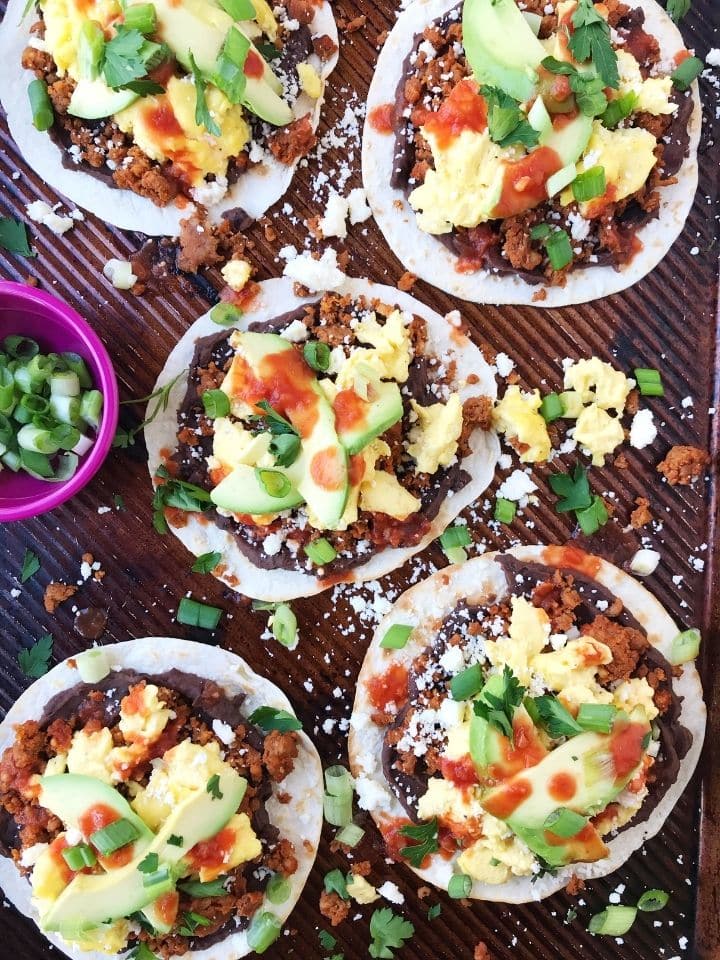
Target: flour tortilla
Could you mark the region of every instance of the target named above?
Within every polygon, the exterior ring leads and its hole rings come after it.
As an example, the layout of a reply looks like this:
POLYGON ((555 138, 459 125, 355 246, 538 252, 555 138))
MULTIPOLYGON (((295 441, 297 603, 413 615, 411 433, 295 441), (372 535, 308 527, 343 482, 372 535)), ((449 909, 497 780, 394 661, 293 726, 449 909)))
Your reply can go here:
MULTIPOLYGON (((483 606, 490 598, 507 596, 508 590, 504 572, 492 553, 440 571, 404 593, 378 627, 361 668, 350 726, 349 753, 353 775, 363 780, 368 789, 360 792, 371 799, 367 805, 376 823, 384 818, 406 817, 406 813, 390 789, 383 774, 381 758, 385 730, 371 721, 373 710, 368 693, 368 680, 395 662, 407 666, 430 645, 442 623, 460 601, 483 606), (378 645, 393 623, 416 626, 407 646, 401 650, 384 650, 378 645)), ((514 877, 503 885, 474 882, 471 898, 509 903, 522 903, 541 899, 564 888, 573 874, 585 880, 604 876, 618 869, 646 840, 654 836, 662 827, 691 778, 701 752, 706 720, 701 681, 694 663, 684 665, 681 676, 673 679, 673 687, 683 704, 678 722, 692 733, 692 745, 681 763, 678 777, 646 821, 633 826, 633 822, 614 838, 604 837, 611 853, 596 863, 576 863, 532 881, 531 877, 514 877)), ((661 604, 637 581, 617 567, 601 560, 599 571, 592 576, 620 600, 647 633, 650 643, 669 659, 672 640, 680 631, 661 604)), ((456 857, 449 861, 435 854, 428 869, 414 871, 426 882, 447 889, 456 857)), ((522 561, 555 565, 550 557, 545 558, 545 546, 531 546, 515 548, 507 552, 522 561)), ((564 568, 574 564, 564 559, 564 568)))
MULTIPOLYGON (((218 550, 223 556, 224 571, 220 578, 235 590, 253 598, 274 602, 317 594, 327 587, 315 574, 284 570, 269 571, 256 566, 240 550, 232 534, 189 512, 186 525, 171 529, 195 556, 218 550)), ((459 382, 474 373, 478 382, 459 390, 462 400, 474 395, 496 397, 496 387, 492 373, 481 352, 468 338, 445 319, 410 296, 395 289, 368 281, 348 278, 339 292, 357 297, 377 298, 423 317, 428 324, 428 348, 439 356, 449 354, 456 363, 459 382)), ((470 483, 445 500, 426 537, 414 547, 386 549, 373 555, 367 562, 346 573, 348 580, 359 582, 380 577, 399 567, 434 540, 463 509, 478 498, 491 481, 499 453, 497 435, 477 429, 469 439, 472 451, 462 464, 471 477, 470 483)), ((168 452, 176 449, 177 413, 186 392, 187 377, 182 376, 172 389, 167 409, 144 429, 152 477, 168 452)), ((292 280, 285 278, 262 282, 260 297, 236 326, 245 330, 250 324, 279 316, 319 299, 319 295, 303 299, 294 296, 292 280)), ((220 331, 207 312, 193 324, 171 353, 155 386, 159 388, 190 367, 197 340, 220 331)))
MULTIPOLYGON (((63 152, 51 139, 49 132, 41 133, 34 128, 26 89, 34 74, 21 68, 22 51, 28 45, 29 31, 35 19, 32 13, 22 16, 26 0, 10 0, 0 31, 0 99, 6 112, 10 131, 25 161, 50 187, 90 213, 117 227, 156 236, 174 236, 179 233, 180 221, 190 216, 195 208, 190 203, 181 209, 173 204, 161 207, 129 190, 109 186, 79 167, 70 169, 62 165, 63 152)), ((209 208, 210 217, 216 222, 227 209, 241 208, 254 219, 261 217, 289 189, 298 161, 290 165, 282 164, 267 151, 262 161, 243 174, 219 203, 209 208)), ((325 85, 337 62, 337 53, 324 63, 314 54, 309 59, 319 73, 323 82, 323 94, 315 101, 302 92, 293 106, 295 118, 310 114, 313 129, 317 129, 324 97, 325 85)), ((309 28, 313 35, 328 35, 338 44, 337 29, 330 5, 326 0, 317 9, 309 28)))
MULTIPOLYGON (((541 307, 558 307, 591 301, 626 289, 651 272, 666 255, 683 229, 693 203, 698 183, 697 153, 701 130, 702 118, 698 85, 694 82, 692 92, 695 105, 688 127, 690 138, 689 154, 677 175, 678 183, 660 190, 661 202, 659 216, 636 233, 644 248, 620 272, 609 266, 573 269, 568 275, 566 287, 529 284, 518 277, 497 275, 485 270, 464 274, 456 270, 458 258, 435 237, 418 229, 415 214, 401 190, 393 189, 390 184, 393 167, 394 136, 377 132, 369 122, 364 126, 362 159, 363 183, 375 218, 388 243, 407 269, 450 294, 473 302, 495 304, 532 304, 541 307), (546 289, 546 299, 534 303, 533 294, 546 289)), ((394 101, 406 58, 412 49, 415 37, 427 26, 457 5, 457 0, 414 0, 399 17, 381 52, 368 95, 368 116, 374 107, 394 101)), ((656 0, 631 0, 631 6, 644 10, 648 31, 659 39, 662 62, 672 62, 674 54, 686 48, 679 30, 656 0)))
MULTIPOLYGON (((289 700, 274 684, 254 672, 243 659, 223 649, 170 637, 148 637, 102 647, 113 671, 128 669, 147 674, 162 674, 171 668, 216 682, 231 696, 246 693, 243 711, 247 715, 259 707, 267 705, 295 714, 289 700)), ((299 869, 289 878, 290 894, 284 904, 276 905, 265 899, 260 909, 273 913, 284 924, 301 895, 316 857, 323 820, 323 777, 320 759, 314 746, 305 733, 298 733, 299 752, 293 771, 279 784, 273 784, 273 794, 265 803, 271 822, 277 826, 282 836, 293 842, 299 869), (278 800, 278 792, 290 794, 291 802, 283 804, 278 800)), ((77 670, 67 660, 59 664, 24 692, 0 725, 0 754, 15 741, 15 726, 29 720, 39 720, 46 706, 54 696, 82 682, 77 670)), ((38 916, 31 903, 31 887, 9 858, 0 857, 0 886, 6 898, 23 914, 38 922, 38 916)), ((234 933, 212 946, 185 952, 177 960, 236 960, 252 953, 247 942, 247 931, 234 933)), ((94 951, 84 951, 70 945, 55 934, 47 933, 46 938, 67 956, 84 960, 107 960, 107 954, 94 951)))

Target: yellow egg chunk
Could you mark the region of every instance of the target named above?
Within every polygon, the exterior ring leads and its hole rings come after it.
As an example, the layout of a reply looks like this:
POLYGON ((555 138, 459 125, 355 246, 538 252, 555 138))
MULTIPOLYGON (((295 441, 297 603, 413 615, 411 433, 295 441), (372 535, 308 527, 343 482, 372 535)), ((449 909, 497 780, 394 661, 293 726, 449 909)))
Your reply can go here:
POLYGON ((87 2, 83 0, 45 0, 41 5, 45 27, 44 41, 58 68, 59 77, 67 73, 74 79, 79 79, 77 56, 78 37, 83 22, 87 20, 95 20, 105 29, 120 18, 122 14, 122 5, 116 0, 99 0, 87 2))
POLYGON ((471 720, 469 712, 469 707, 465 704, 460 722, 449 728, 448 735, 448 740, 444 756, 452 760, 459 760, 467 756, 470 752, 470 732, 471 720))
POLYGON ((611 692, 603 688, 595 681, 585 684, 573 681, 564 687, 558 694, 558 698, 570 713, 576 715, 579 708, 583 703, 609 704, 613 702, 613 696, 611 692))
POLYGON ((59 753, 48 760, 47 764, 43 773, 43 776, 50 776, 62 774, 66 771, 67 763, 67 753, 59 753))
POLYGON ((190 77, 172 77, 168 83, 165 94, 143 98, 116 115, 115 119, 121 130, 132 135, 137 146, 152 159, 161 162, 172 161, 191 185, 198 186, 209 173, 219 177, 225 175, 229 158, 238 155, 250 140, 250 130, 240 106, 231 104, 221 91, 210 85, 205 92, 209 112, 222 132, 216 137, 195 123, 196 89, 190 77))
POLYGON ((515 153, 497 146, 491 139, 488 132, 479 133, 465 129, 459 136, 454 138, 446 148, 441 148, 434 134, 423 132, 433 153, 435 169, 428 170, 424 183, 412 191, 409 198, 410 205, 417 213, 417 223, 421 230, 434 235, 449 233, 455 225, 471 228, 490 219, 493 211, 499 202, 505 173, 505 161, 514 158, 515 153))
POLYGON ((269 433, 254 435, 239 422, 225 417, 219 417, 214 420, 213 454, 214 462, 213 466, 223 468, 230 471, 243 464, 253 466, 257 465, 262 458, 268 454, 271 437, 269 433))
POLYGON ((488 658, 495 667, 509 666, 520 682, 524 684, 529 683, 532 671, 531 666, 533 660, 547 645, 551 630, 550 622, 547 613, 543 610, 534 606, 525 597, 512 597, 512 612, 507 638, 486 641, 486 650, 488 658))
POLYGON ((607 646, 591 637, 582 637, 569 640, 565 646, 551 652, 537 654, 532 661, 533 670, 542 677, 546 685, 553 691, 561 691, 573 684, 594 685, 599 666, 612 662, 612 652, 607 646))
POLYGON ((108 728, 104 727, 97 731, 88 733, 82 730, 75 731, 67 757, 67 769, 69 773, 94 777, 108 784, 113 783, 113 768, 111 756, 114 748, 112 734, 108 728))
POLYGON ((595 404, 591 404, 583 410, 576 422, 573 437, 591 456, 593 465, 600 466, 604 465, 605 456, 613 452, 624 440, 624 433, 622 425, 619 419, 612 416, 595 404))
POLYGON ((613 692, 613 703, 621 710, 630 713, 637 707, 642 707, 649 722, 653 720, 659 715, 659 710, 653 701, 654 692, 647 679, 643 678, 631 678, 620 682, 613 692))
POLYGON ((393 474, 382 471, 373 470, 371 474, 362 481, 360 489, 360 508, 365 511, 382 513, 399 520, 403 520, 420 509, 421 501, 404 488, 393 474))
POLYGON ((122 700, 121 705, 119 726, 124 738, 127 743, 152 743, 157 740, 165 728, 173 713, 158 698, 158 687, 152 684, 147 684, 144 688, 131 693, 122 700))
POLYGON ((670 76, 643 79, 639 63, 632 54, 619 48, 617 55, 620 84, 618 90, 613 92, 611 100, 634 92, 638 98, 634 111, 639 112, 645 112, 655 115, 669 115, 677 112, 677 105, 669 101, 673 90, 672 81, 670 76))
POLYGON ((379 899, 379 895, 374 887, 363 877, 359 875, 353 875, 352 879, 347 883, 346 888, 351 897, 360 905, 365 905, 370 904, 379 899))
POLYGON ((339 390, 353 388, 356 376, 366 377, 368 373, 381 379, 394 380, 398 383, 406 382, 412 355, 410 337, 404 314, 397 309, 385 319, 385 323, 381 325, 373 315, 358 323, 355 329, 355 335, 361 343, 370 344, 373 349, 363 348, 354 349, 342 366, 336 378, 336 385, 339 390), (363 374, 363 367, 367 368, 363 374))
POLYGON ((266 0, 251 0, 253 6, 255 11, 255 18, 262 32, 266 34, 270 41, 274 42, 277 36, 278 30, 278 24, 273 12, 272 8, 266 0))
POLYGON ((36 861, 30 878, 33 894, 33 898, 42 914, 56 900, 67 886, 67 875, 58 862, 55 854, 48 846, 39 856, 36 861))
POLYGON ((434 777, 429 779, 426 793, 418 801, 418 815, 421 820, 427 820, 437 817, 442 820, 462 824, 471 819, 484 817, 485 813, 476 796, 476 789, 458 790, 453 783, 440 777, 434 777))
POLYGON ((311 63, 300 63, 297 68, 298 76, 301 88, 310 98, 317 100, 322 94, 323 88, 322 79, 311 63))
POLYGON ((447 403, 438 403, 423 407, 412 398, 411 405, 417 416, 417 423, 410 429, 407 451, 416 460, 417 472, 433 474, 442 466, 449 466, 455 458, 463 424, 462 404, 458 393, 451 395, 447 403))
POLYGON ((229 261, 222 267, 221 273, 225 282, 230 288, 236 292, 241 291, 246 285, 252 273, 252 267, 247 261, 240 259, 234 259, 229 261))
POLYGON ((220 755, 219 745, 214 740, 204 746, 197 745, 188 740, 184 740, 165 754, 160 764, 156 765, 145 788, 136 795, 131 804, 136 812, 152 830, 157 830, 170 814, 175 806, 194 792, 204 790, 211 776, 221 773, 226 766, 220 755))
POLYGON ((262 846, 254 831, 247 815, 243 813, 234 815, 223 828, 223 832, 230 830, 234 835, 233 847, 225 860, 216 866, 203 866, 199 871, 199 878, 201 882, 209 882, 226 873, 243 863, 250 862, 262 854, 262 846))
POLYGON ((518 451, 520 462, 531 463, 546 461, 550 454, 551 444, 545 420, 539 412, 542 401, 538 389, 530 393, 523 393, 517 385, 510 385, 493 412, 493 419, 496 429, 510 439, 516 440, 525 449, 518 451))
POLYGON ((477 840, 462 853, 457 862, 458 870, 481 882, 498 884, 506 882, 512 876, 527 876, 532 874, 536 861, 530 849, 509 830, 504 822, 485 813, 482 822, 483 836, 477 840))
POLYGON ((603 410, 615 409, 619 415, 624 411, 627 397, 632 387, 632 381, 628 380, 624 373, 598 357, 592 357, 577 361, 566 368, 564 375, 564 384, 566 391, 576 391, 583 404, 594 403, 603 410))

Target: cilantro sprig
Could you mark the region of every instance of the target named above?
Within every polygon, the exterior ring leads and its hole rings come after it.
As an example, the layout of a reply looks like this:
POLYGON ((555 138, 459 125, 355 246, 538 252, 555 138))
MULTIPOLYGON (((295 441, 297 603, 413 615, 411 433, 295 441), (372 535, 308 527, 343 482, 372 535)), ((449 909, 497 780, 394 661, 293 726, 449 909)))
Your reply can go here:
POLYGON ((148 424, 152 423, 161 412, 165 412, 169 404, 170 394, 178 380, 185 375, 183 371, 166 384, 154 391, 146 397, 121 401, 120 406, 140 404, 147 404, 146 418, 137 426, 129 430, 118 429, 113 440, 113 447, 124 449, 135 444, 135 438, 148 424), (149 406, 156 401, 151 410, 149 406))
POLYGON ((249 418, 253 425, 253 430, 258 433, 263 432, 269 432, 272 438, 269 448, 270 453, 274 456, 276 465, 284 467, 288 467, 294 463, 300 452, 301 443, 299 433, 290 422, 281 415, 265 400, 261 400, 255 405, 263 411, 265 415, 253 415, 249 418))
POLYGON ((253 711, 249 718, 250 722, 258 726, 266 732, 273 731, 286 732, 302 730, 302 723, 292 714, 287 711, 266 706, 262 706, 253 711))
POLYGON ((370 956, 374 958, 383 958, 383 960, 392 960, 395 949, 399 949, 414 935, 415 931, 413 924, 395 913, 389 908, 383 908, 373 912, 370 923, 370 932, 373 939, 369 948, 370 956))
POLYGON ((692 6, 692 0, 667 0, 666 8, 668 13, 675 23, 679 23, 687 14, 690 10, 692 6))
POLYGON ((591 60, 598 74, 605 86, 615 89, 619 88, 618 58, 612 45, 609 25, 596 8, 592 0, 579 0, 577 8, 572 16, 573 31, 568 44, 569 51, 578 62, 584 63, 591 60))
POLYGON ((189 53, 190 62, 196 93, 195 122, 199 127, 205 127, 209 134, 218 137, 221 135, 221 130, 212 115, 207 104, 205 79, 197 65, 193 54, 189 53))
POLYGON ((585 116, 594 117, 604 113, 609 103, 604 92, 605 82, 595 71, 581 73, 573 64, 564 61, 560 61, 551 56, 544 59, 542 65, 547 71, 555 75, 564 75, 569 78, 570 88, 575 95, 578 107, 585 116))
MULTIPOLYGON (((346 901, 350 899, 350 895, 347 889, 347 879, 340 869, 334 869, 326 874, 324 878, 324 888, 327 893, 335 893, 342 899, 346 901)), ((331 949, 334 944, 327 948, 331 949)))
POLYGON ((153 527, 160 535, 167 533, 169 528, 165 515, 165 509, 171 507, 185 511, 202 513, 211 506, 210 494, 198 486, 171 477, 166 467, 162 465, 157 468, 155 475, 165 481, 155 489, 152 502, 153 510, 153 527))
POLYGON ((480 92, 487 104, 488 116, 488 130, 491 139, 501 147, 505 147, 516 144, 523 145, 529 149, 537 145, 539 141, 539 134, 529 123, 526 116, 520 108, 519 103, 499 88, 488 86, 482 86, 480 92))
POLYGON ((183 921, 178 931, 181 936, 192 937, 199 927, 206 927, 211 925, 211 920, 201 915, 194 912, 183 912, 183 921))
POLYGON ((400 829, 400 835, 416 842, 411 845, 403 846, 399 851, 400 855, 416 868, 421 868, 423 862, 427 856, 439 851, 438 832, 438 821, 436 817, 426 823, 415 825, 409 824, 400 829))
POLYGON ((47 674, 53 651, 53 639, 50 633, 46 633, 31 647, 23 649, 18 653, 17 660, 24 674, 30 678, 35 679, 47 674))
POLYGON ((195 573, 201 573, 206 574, 211 573, 214 568, 222 561, 222 552, 216 551, 200 554, 191 567, 191 571, 195 573))
POLYGON ((26 257, 33 257, 36 255, 30 245, 27 226, 24 222, 16 220, 12 218, 0 217, 0 247, 11 253, 26 257))
POLYGON ((475 715, 484 719, 492 726, 512 741, 513 737, 513 717, 518 706, 522 703, 525 692, 524 688, 509 667, 505 665, 502 676, 503 687, 499 695, 494 694, 485 689, 474 703, 473 707, 475 715))
POLYGON ((115 34, 104 46, 101 70, 108 85, 114 89, 129 88, 135 82, 147 77, 148 73, 166 59, 169 54, 167 46, 148 40, 139 30, 119 25, 115 34))
POLYGON ((24 555, 22 567, 19 579, 21 584, 25 583, 35 575, 39 570, 41 565, 39 557, 31 549, 26 549, 24 555))
POLYGON ((575 719, 556 697, 552 695, 545 695, 534 698, 531 702, 542 724, 553 739, 558 739, 562 737, 573 737, 584 732, 582 728, 575 719))

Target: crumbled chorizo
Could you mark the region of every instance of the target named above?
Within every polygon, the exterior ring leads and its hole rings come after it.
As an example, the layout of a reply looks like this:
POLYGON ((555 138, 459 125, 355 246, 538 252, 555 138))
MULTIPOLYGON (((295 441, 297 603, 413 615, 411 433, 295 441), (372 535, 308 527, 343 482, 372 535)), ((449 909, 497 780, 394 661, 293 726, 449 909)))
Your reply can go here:
POLYGON ((637 497, 634 502, 637 508, 630 513, 630 522, 633 528, 638 529, 650 523, 653 518, 649 508, 649 499, 642 497, 637 497))
POLYGON ((575 623, 575 611, 582 601, 579 593, 574 587, 574 577, 563 575, 560 571, 556 570, 551 581, 538 584, 532 592, 532 603, 546 612, 550 619, 553 633, 566 633, 575 623))
POLYGON ((43 599, 44 607, 48 613, 54 614, 59 605, 74 595, 77 591, 77 587, 75 586, 53 581, 46 588, 43 599))
POLYGON ((592 637, 610 648, 613 659, 609 664, 600 667, 599 676, 603 684, 629 678, 635 670, 640 656, 649 644, 645 635, 635 628, 623 626, 601 614, 593 622, 582 626, 580 634, 592 637))
POLYGON ((315 145, 317 140, 310 121, 310 115, 299 118, 270 136, 268 143, 270 150, 279 162, 289 165, 309 153, 315 145))
POLYGON ((689 485, 702 475, 704 469, 711 459, 707 452, 698 448, 691 446, 676 445, 671 448, 663 461, 657 465, 657 469, 667 480, 670 485, 689 485))
POLYGON ((275 847, 268 855, 265 859, 265 865, 269 869, 286 877, 294 874, 298 868, 298 861, 295 855, 295 848, 291 841, 283 838, 277 843, 275 847))
POLYGON ((189 217, 180 222, 179 249, 177 260, 177 265, 180 270, 190 273, 196 273, 202 267, 211 267, 220 262, 222 258, 218 250, 218 239, 204 211, 197 210, 189 217))
POLYGON ((263 763, 267 769, 270 776, 275 782, 281 782, 294 769, 294 762, 298 755, 298 740, 296 732, 289 732, 271 731, 264 740, 263 763))
POLYGON ((347 918, 350 910, 350 902, 344 900, 335 892, 322 891, 320 898, 319 905, 320 912, 324 917, 330 921, 331 926, 336 927, 347 918))

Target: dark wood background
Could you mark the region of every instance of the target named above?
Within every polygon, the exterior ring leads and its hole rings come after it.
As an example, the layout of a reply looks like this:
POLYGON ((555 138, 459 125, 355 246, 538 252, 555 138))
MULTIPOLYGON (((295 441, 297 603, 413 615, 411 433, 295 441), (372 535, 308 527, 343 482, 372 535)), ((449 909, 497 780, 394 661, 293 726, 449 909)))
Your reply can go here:
MULTIPOLYGON (((373 861, 372 881, 396 880, 407 899, 400 911, 413 920, 417 933, 400 955, 408 960, 471 960, 476 942, 485 941, 494 959, 545 960, 552 958, 720 958, 718 903, 720 788, 716 750, 720 717, 713 686, 713 667, 718 658, 717 559, 712 549, 717 521, 716 476, 695 488, 667 488, 654 468, 671 444, 691 443, 717 451, 717 432, 707 411, 719 401, 716 371, 718 136, 718 71, 702 87, 705 111, 700 190, 686 229, 670 255, 652 275, 627 293, 585 306, 561 310, 479 307, 455 302, 422 282, 414 293, 442 313, 459 306, 478 340, 511 355, 526 386, 559 385, 561 358, 599 355, 627 369, 637 365, 661 368, 667 389, 665 401, 650 401, 660 427, 659 439, 646 451, 629 451, 630 470, 592 470, 595 489, 616 494, 618 527, 625 526, 635 496, 647 495, 664 529, 653 537, 662 554, 661 566, 647 582, 682 625, 702 625, 705 635, 703 670, 711 717, 708 749, 698 775, 661 832, 618 873, 592 884, 579 898, 562 894, 524 908, 479 903, 466 907, 437 892, 421 903, 417 897, 418 880, 405 867, 386 865, 378 836, 371 826, 358 855, 373 861), (592 938, 584 927, 620 883, 626 886, 623 899, 632 903, 645 888, 661 886, 672 894, 663 913, 642 915, 623 943, 592 938), (441 902, 442 916, 428 923, 428 906, 441 902), (689 566, 690 555, 706 559, 703 574, 689 566), (679 403, 687 394, 694 398, 691 418, 679 403), (566 923, 569 908, 577 910, 577 918, 566 923)), ((108 573, 102 585, 88 581, 74 598, 78 606, 96 605, 108 610, 107 643, 147 635, 187 635, 173 620, 179 598, 187 591, 228 611, 216 640, 246 657, 254 668, 275 680, 290 696, 326 763, 346 762, 346 742, 339 722, 330 734, 322 731, 323 720, 348 718, 357 674, 372 627, 354 615, 347 590, 295 603, 301 629, 301 645, 292 653, 262 638, 266 618, 210 577, 190 574, 191 558, 175 538, 155 535, 151 525, 151 490, 142 446, 112 453, 95 481, 76 498, 50 515, 0 528, 0 711, 5 712, 28 682, 15 662, 18 650, 50 631, 57 659, 81 650, 84 642, 73 631, 72 601, 51 618, 43 609, 42 594, 49 580, 78 581, 81 555, 90 550, 108 573), (42 570, 13 597, 26 547, 42 556, 42 570), (116 493, 124 499, 124 509, 113 506, 116 493)), ((124 400, 148 394, 170 348, 208 304, 193 287, 174 277, 139 298, 116 290, 102 277, 102 265, 112 256, 126 258, 139 248, 143 236, 111 229, 92 216, 61 238, 31 224, 37 259, 0 255, 0 276, 9 279, 32 279, 66 300, 90 320, 112 354, 124 400)), ((344 146, 325 152, 300 171, 288 200, 295 213, 273 212, 277 241, 268 243, 259 224, 249 230, 260 279, 278 274, 277 251, 288 242, 301 246, 308 233, 302 222, 323 209, 309 186, 319 167, 336 183, 343 162, 353 168, 348 186, 360 185, 358 135, 344 131, 344 146)), ((348 20, 365 14, 365 26, 345 37, 320 132, 335 128, 349 105, 362 104, 373 69, 377 36, 396 21, 394 4, 337 0, 336 14, 348 20)), ((290 920, 289 931, 267 957, 323 957, 316 931, 328 928, 317 908, 324 872, 346 862, 329 851, 327 835, 304 896, 290 920)), ((472 524, 478 538, 497 548, 520 542, 563 542, 572 534, 566 520, 556 514, 540 470, 540 504, 499 535, 490 533, 483 510, 472 524)), ((24 217, 24 204, 36 199, 61 200, 32 173, 32 158, 21 159, 3 124, 0 166, 0 215, 24 217)), ((350 273, 394 284, 404 271, 371 222, 350 229, 350 273)), ((33 924, 0 905, 1 955, 30 960, 51 955, 33 924)), ((714 0, 698 0, 683 26, 686 42, 703 56, 720 42, 720 5, 714 0)), ((360 922, 350 920, 333 932, 347 960, 367 957, 369 907, 360 922)), ((389 598, 422 572, 416 561, 381 584, 389 598)), ((424 557, 430 563, 445 563, 435 546, 424 557)), ((625 542, 620 559, 628 559, 634 548, 625 542)), ((123 407, 125 418, 142 412, 137 408, 123 407)))

